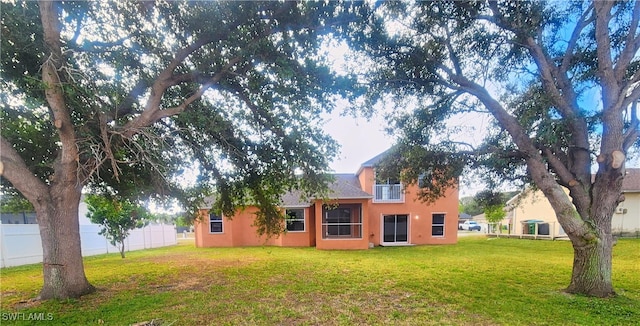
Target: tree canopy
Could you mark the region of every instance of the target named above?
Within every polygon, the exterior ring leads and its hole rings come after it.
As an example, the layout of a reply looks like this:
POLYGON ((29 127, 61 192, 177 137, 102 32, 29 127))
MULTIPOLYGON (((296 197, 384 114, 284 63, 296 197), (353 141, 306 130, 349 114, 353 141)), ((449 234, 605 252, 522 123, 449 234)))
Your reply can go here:
POLYGON ((417 182, 421 174, 428 171, 442 182, 427 183, 423 193, 424 199, 442 194, 438 185, 456 179, 466 167, 480 172, 492 181, 507 180, 534 183, 547 197, 574 246, 574 273, 568 291, 599 296, 611 295, 611 217, 616 206, 623 198, 620 191, 625 172, 625 162, 639 142, 637 103, 640 96, 640 2, 584 1, 435 1, 431 2, 390 2, 379 6, 367 22, 373 32, 354 34, 352 46, 370 60, 372 69, 361 75, 361 81, 369 86, 369 104, 393 98, 397 105, 391 130, 400 137, 396 156, 382 168, 403 171, 407 180, 417 182), (448 126, 447 119, 470 113, 490 116, 494 123, 483 143, 473 145, 460 136, 462 130, 448 126), (594 165, 598 168, 594 178, 591 171, 594 165), (561 187, 569 188, 569 197, 561 187))
POLYGON ((203 195, 214 190, 217 194, 216 208, 231 217, 237 207, 250 203, 261 207, 255 222, 260 232, 270 235, 280 233, 282 214, 277 207, 281 194, 293 188, 307 194, 321 194, 326 187, 328 163, 336 153, 337 144, 320 129, 319 113, 332 109, 332 94, 347 95, 358 88, 343 87, 352 83, 326 66, 321 45, 332 32, 338 34, 353 18, 358 7, 342 3, 291 2, 115 1, 15 1, 1 3, 2 35, 0 41, 1 103, 0 168, 3 193, 17 191, 32 203, 37 214, 44 250, 44 285, 41 298, 73 298, 92 291, 83 271, 77 222, 77 208, 82 190, 136 200, 162 196, 176 197, 192 209, 203 195), (195 182, 185 185, 182 179, 195 169, 195 182))
MULTIPOLYGON (((73 2, 56 3, 50 14, 59 16, 58 34, 47 35, 36 1, 3 5, 2 72, 2 134, 4 147, 14 149, 29 171, 45 182, 54 175, 54 165, 66 140, 57 129, 59 124, 70 124, 79 181, 95 192, 142 198, 165 194, 183 199, 213 186, 219 194, 219 209, 229 213, 238 205, 251 201, 265 208, 278 202, 278 195, 290 188, 299 188, 314 192, 320 192, 328 164, 338 147, 319 127, 319 113, 332 108, 331 95, 344 80, 336 79, 320 59, 323 35, 345 23, 348 8, 336 3, 218 2, 73 2), (37 76, 43 65, 53 65, 62 88, 61 98, 68 113, 68 122, 57 114, 55 108, 47 107, 46 82, 37 76), (198 191, 186 193, 181 183, 182 173, 197 172, 198 191)), ((15 179, 8 183, 5 175, 2 186, 20 188, 15 179)))

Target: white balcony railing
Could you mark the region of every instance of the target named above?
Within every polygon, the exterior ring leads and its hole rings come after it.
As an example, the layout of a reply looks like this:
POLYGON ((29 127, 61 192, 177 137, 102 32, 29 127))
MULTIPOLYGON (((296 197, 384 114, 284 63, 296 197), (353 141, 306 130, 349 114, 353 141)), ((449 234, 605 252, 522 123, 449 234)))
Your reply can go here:
POLYGON ((404 195, 401 184, 375 184, 374 187, 374 197, 373 202, 404 202, 404 195))

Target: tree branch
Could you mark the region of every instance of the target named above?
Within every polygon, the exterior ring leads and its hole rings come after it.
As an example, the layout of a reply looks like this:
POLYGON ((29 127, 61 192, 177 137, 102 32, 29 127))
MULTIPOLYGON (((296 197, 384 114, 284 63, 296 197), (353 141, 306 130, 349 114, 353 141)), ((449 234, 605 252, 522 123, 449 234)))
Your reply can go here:
POLYGON ((56 175, 60 171, 66 182, 76 182, 76 180, 69 180, 65 178, 76 178, 76 172, 78 152, 76 145, 76 138, 73 123, 65 100, 60 77, 57 73, 63 64, 60 34, 60 24, 56 8, 53 6, 58 3, 51 1, 40 1, 39 5, 44 35, 44 40, 46 45, 50 52, 48 59, 44 62, 41 68, 43 81, 45 88, 45 95, 53 116, 53 122, 59 134, 61 145, 61 149, 59 153, 59 164, 56 168, 56 175))
POLYGON ((580 36, 584 28, 590 24, 595 21, 595 17, 592 12, 593 8, 593 4, 590 4, 587 10, 585 10, 579 19, 572 33, 571 37, 568 42, 567 48, 563 57, 562 62, 560 68, 563 71, 568 71, 570 63, 574 57, 573 52, 580 36), (591 15, 591 17, 587 16, 591 15))
POLYGON ((562 162, 547 146, 542 149, 543 156, 547 159, 547 161, 556 173, 564 185, 568 186, 570 188, 576 187, 579 183, 575 179, 573 175, 569 169, 562 162))
POLYGON ((614 3, 610 1, 594 1, 595 15, 595 37, 597 45, 597 61, 599 76, 602 80, 602 84, 607 86, 602 88, 604 111, 608 110, 618 97, 620 86, 615 74, 611 55, 611 38, 609 32, 609 23, 611 19, 610 11, 614 3))
POLYGON ((112 118, 116 119, 120 117, 126 116, 132 112, 132 106, 140 95, 142 95, 148 86, 148 84, 145 80, 141 79, 127 95, 121 104, 118 105, 112 112, 113 116, 112 118))
POLYGON ((638 114, 637 107, 638 103, 637 101, 632 104, 630 113, 631 117, 631 122, 629 127, 625 133, 623 137, 623 149, 625 154, 633 144, 637 141, 640 136, 640 122, 638 118, 638 114))
POLYGON ((619 56, 614 69, 616 79, 621 80, 623 79, 627 71, 629 65, 640 48, 640 38, 636 34, 636 30, 638 29, 640 22, 640 1, 636 1, 632 12, 630 26, 625 42, 625 46, 619 56))
POLYGON ((445 42, 444 42, 446 47, 450 54, 449 57, 451 60, 453 64, 455 71, 457 75, 462 75, 462 71, 459 58, 458 57, 456 52, 455 52, 451 43, 451 36, 449 31, 445 26, 445 31, 447 38, 445 42))
MULTIPOLYGON (((242 56, 236 56, 230 60, 221 70, 204 83, 202 85, 199 89, 190 96, 182 103, 178 106, 167 109, 157 110, 149 122, 151 124, 163 118, 171 116, 176 115, 182 112, 191 104, 202 97, 203 94, 212 86, 219 83, 222 79, 230 70, 233 66, 242 60, 242 56)), ((178 76, 179 79, 186 75, 181 75, 182 77, 178 76)), ((125 132, 125 135, 128 135, 128 132, 125 132)))
POLYGON ((4 137, 0 136, 0 167, 0 175, 5 178, 30 202, 34 204, 42 201, 41 196, 49 196, 47 186, 38 178, 29 169, 24 161, 18 153, 8 141, 4 137))

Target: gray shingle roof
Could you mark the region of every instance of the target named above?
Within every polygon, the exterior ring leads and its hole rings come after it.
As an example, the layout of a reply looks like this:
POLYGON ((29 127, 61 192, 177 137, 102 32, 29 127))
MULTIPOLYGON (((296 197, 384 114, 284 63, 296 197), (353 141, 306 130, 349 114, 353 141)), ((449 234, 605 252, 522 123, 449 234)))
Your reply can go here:
POLYGON ((388 153, 388 152, 392 150, 390 149, 383 152, 368 160, 361 164, 361 167, 373 167, 381 161, 388 153))
POLYGON ((352 199, 373 198, 372 195, 362 190, 359 180, 357 176, 352 174, 334 174, 335 180, 329 187, 331 192, 329 195, 329 199, 352 199))
MULTIPOLYGON (((372 195, 362 190, 358 177, 352 174, 332 174, 335 180, 329 184, 329 190, 328 199, 364 199, 373 198, 372 195)), ((282 196, 282 205, 285 207, 306 207, 310 206, 314 198, 307 199, 301 198, 301 192, 293 191, 282 196)))
POLYGON ((640 168, 626 168, 626 175, 623 181, 622 188, 622 192, 636 192, 640 191, 640 168))

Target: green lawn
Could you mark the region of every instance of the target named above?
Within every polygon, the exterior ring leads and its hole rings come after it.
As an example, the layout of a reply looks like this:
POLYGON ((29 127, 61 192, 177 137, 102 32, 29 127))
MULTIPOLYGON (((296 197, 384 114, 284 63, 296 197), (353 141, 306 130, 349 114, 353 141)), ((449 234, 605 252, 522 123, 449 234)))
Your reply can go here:
POLYGON ((288 248, 266 247, 219 249, 201 249, 188 245, 132 252, 123 260, 116 254, 85 258, 87 278, 100 290, 79 300, 36 302, 29 300, 36 296, 41 285, 41 266, 33 265, 1 270, 1 325, 12 324, 7 319, 14 313, 23 313, 22 318, 37 315, 53 318, 49 323, 73 325, 125 325, 154 320, 175 325, 261 325, 497 325, 640 325, 640 240, 619 240, 614 250, 614 284, 619 295, 610 299, 595 299, 564 294, 560 291, 568 285, 572 259, 571 243, 564 241, 471 238, 461 238, 458 245, 384 248, 362 251, 321 251, 311 248, 288 248))

